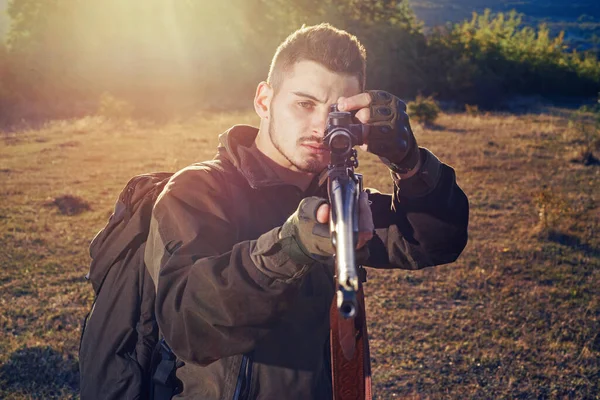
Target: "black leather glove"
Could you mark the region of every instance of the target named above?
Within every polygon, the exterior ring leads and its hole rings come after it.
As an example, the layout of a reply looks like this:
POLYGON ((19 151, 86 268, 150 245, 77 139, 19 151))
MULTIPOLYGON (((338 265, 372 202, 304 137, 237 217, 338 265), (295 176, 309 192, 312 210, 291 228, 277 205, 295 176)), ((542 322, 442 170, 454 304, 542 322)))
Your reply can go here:
POLYGON ((288 219, 283 225, 279 234, 280 242, 284 250, 290 257, 293 261, 303 264, 311 264, 316 261, 320 262, 324 262, 331 258, 335 251, 331 241, 329 228, 328 224, 319 223, 316 216, 318 208, 322 205, 328 203, 325 199, 318 197, 309 197, 303 199, 300 203, 298 208, 288 219))
POLYGON ((406 112, 406 104, 398 98, 387 92, 379 90, 366 91, 371 97, 369 126, 369 130, 367 151, 379 156, 386 165, 393 171, 402 175, 409 173, 417 166, 420 156, 419 150, 409 122, 409 118, 406 112))

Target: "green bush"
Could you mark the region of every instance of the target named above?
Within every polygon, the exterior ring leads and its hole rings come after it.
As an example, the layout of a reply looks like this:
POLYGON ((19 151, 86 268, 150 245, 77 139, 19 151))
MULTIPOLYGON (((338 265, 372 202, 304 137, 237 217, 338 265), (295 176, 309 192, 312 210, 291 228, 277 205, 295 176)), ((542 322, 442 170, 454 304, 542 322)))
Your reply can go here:
POLYGON ((433 124, 437 118, 440 112, 440 109, 433 97, 424 97, 420 95, 414 101, 408 102, 407 107, 409 116, 418 122, 428 125, 433 124))
POLYGON ((449 30, 438 30, 430 35, 427 61, 431 68, 429 72, 431 86, 430 91, 435 90, 442 97, 490 107, 496 106, 511 95, 592 96, 600 89, 600 63, 595 55, 591 52, 584 53, 568 52, 563 33, 551 38, 547 25, 540 25, 537 29, 522 26, 522 17, 515 12, 492 14, 489 9, 482 14, 473 13, 472 19, 456 25, 449 30))

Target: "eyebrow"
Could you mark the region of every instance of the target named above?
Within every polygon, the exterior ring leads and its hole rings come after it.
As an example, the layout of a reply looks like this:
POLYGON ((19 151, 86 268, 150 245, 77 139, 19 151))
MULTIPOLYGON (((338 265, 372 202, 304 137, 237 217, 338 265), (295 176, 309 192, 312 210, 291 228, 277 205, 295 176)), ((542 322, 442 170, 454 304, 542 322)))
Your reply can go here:
POLYGON ((324 101, 323 101, 312 95, 306 93, 300 92, 294 91, 296 92, 291 92, 297 96, 302 97, 304 97, 323 104, 326 102, 324 101))

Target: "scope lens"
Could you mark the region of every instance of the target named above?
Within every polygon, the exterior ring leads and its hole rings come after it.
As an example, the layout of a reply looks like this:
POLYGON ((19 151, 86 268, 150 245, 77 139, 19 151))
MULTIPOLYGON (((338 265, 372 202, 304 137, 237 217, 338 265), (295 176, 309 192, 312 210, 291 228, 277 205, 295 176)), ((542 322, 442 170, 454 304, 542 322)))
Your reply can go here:
POLYGON ((333 151, 339 152, 343 152, 348 151, 351 147, 351 139, 348 134, 340 133, 336 134, 331 138, 330 145, 333 151))

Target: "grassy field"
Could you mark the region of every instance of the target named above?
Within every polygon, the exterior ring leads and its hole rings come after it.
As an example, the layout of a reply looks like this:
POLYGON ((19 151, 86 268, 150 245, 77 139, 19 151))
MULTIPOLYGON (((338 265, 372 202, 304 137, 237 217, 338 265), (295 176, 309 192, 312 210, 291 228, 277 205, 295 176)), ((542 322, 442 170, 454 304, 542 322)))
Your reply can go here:
MULTIPOLYGON (((471 206, 470 242, 457 263, 419 271, 370 271, 367 288, 375 388, 378 399, 403 398, 426 399, 600 399, 600 166, 573 162, 587 142, 578 124, 569 124, 570 110, 557 109, 523 115, 491 114, 443 114, 434 127, 414 126, 418 141, 456 169, 459 183, 469 197, 471 206)), ((199 115, 193 120, 158 125, 147 122, 112 122, 95 116, 73 121, 50 123, 42 127, 0 133, 0 378, 0 399, 77 398, 78 376, 77 353, 81 322, 92 301, 91 287, 84 279, 89 261, 87 247, 92 237, 106 223, 119 191, 131 176, 148 171, 174 170, 215 155, 218 134, 235 123, 257 123, 255 116, 249 113, 199 115), (69 194, 82 200, 81 212, 63 207, 69 194)), ((389 176, 384 167, 368 154, 360 154, 366 185, 390 191, 389 176)))

